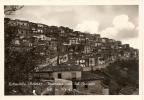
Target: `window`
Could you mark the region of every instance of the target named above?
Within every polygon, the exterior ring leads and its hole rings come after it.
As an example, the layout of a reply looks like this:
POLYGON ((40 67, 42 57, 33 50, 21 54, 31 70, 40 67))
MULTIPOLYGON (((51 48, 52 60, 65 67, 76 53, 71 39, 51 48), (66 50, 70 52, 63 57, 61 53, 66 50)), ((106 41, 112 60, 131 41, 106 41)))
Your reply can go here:
POLYGON ((76 73, 72 73, 72 79, 76 79, 76 73))
POLYGON ((76 85, 73 81, 72 85, 73 83, 73 89, 76 89, 76 85))
POLYGON ((58 73, 58 78, 61 79, 62 77, 61 73, 58 73))
POLYGON ((84 89, 88 89, 88 84, 86 82, 84 87, 86 88, 84 89))
POLYGON ((91 65, 93 62, 91 58, 90 63, 91 65))

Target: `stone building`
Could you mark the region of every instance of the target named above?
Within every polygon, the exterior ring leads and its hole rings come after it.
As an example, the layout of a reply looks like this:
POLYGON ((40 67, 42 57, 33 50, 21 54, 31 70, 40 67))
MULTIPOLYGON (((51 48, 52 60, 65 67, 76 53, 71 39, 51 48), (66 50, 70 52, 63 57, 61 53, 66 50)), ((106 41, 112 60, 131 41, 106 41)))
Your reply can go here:
POLYGON ((58 66, 47 66, 43 68, 37 69, 34 75, 35 78, 40 79, 57 79, 55 80, 60 79, 71 80, 72 82, 72 89, 74 89, 78 91, 79 93, 88 94, 101 94, 102 92, 103 87, 102 84, 103 77, 99 76, 95 74, 93 74, 89 72, 83 72, 80 66, 76 65, 69 65, 62 64, 58 66))
POLYGON ((102 84, 102 79, 103 81, 104 77, 99 76, 95 74, 93 74, 89 72, 85 71, 87 72, 82 72, 82 76, 80 80, 75 80, 73 84, 73 89, 75 89, 84 94, 92 94, 90 95, 97 94, 102 94, 103 87, 102 84))
POLYGON ((81 67, 77 65, 62 64, 55 66, 49 66, 51 65, 46 66, 43 68, 37 69, 35 73, 35 76, 41 78, 45 78, 49 79, 53 78, 62 79, 69 79, 67 80, 76 79, 80 79, 81 77, 81 67))

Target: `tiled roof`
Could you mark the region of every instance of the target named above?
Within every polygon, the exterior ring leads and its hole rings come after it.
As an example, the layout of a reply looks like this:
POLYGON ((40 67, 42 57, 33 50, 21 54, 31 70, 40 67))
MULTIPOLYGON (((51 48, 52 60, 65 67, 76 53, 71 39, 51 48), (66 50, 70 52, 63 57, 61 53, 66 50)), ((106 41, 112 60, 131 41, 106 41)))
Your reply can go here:
POLYGON ((90 72, 84 71, 83 73, 82 71, 82 76, 81 80, 94 80, 103 79, 104 77, 90 72))
POLYGON ((61 65, 53 66, 49 65, 40 69, 39 70, 38 68, 36 72, 53 72, 66 71, 81 71, 81 67, 77 65, 67 64, 59 64, 61 65))

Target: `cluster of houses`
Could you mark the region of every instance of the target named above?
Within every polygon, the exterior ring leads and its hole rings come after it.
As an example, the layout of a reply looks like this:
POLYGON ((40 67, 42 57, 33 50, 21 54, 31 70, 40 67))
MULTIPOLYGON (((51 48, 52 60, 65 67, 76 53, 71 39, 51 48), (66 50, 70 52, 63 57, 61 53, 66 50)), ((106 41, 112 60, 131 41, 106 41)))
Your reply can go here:
MULTIPOLYGON (((121 41, 117 41, 113 39, 105 38, 100 37, 100 34, 95 34, 85 33, 77 31, 75 31, 66 27, 48 26, 43 24, 30 22, 29 21, 17 20, 18 19, 13 20, 8 18, 5 18, 5 33, 13 34, 14 38, 12 39, 11 44, 10 46, 11 50, 16 50, 21 52, 28 51, 32 50, 33 51, 35 55, 39 55, 40 57, 38 58, 37 65, 33 74, 34 77, 41 80, 53 80, 54 83, 59 82, 70 83, 66 88, 71 90, 75 90, 77 92, 75 93, 84 94, 108 94, 107 86, 104 85, 103 82, 104 77, 91 73, 91 71, 101 70, 101 69, 105 68, 111 63, 112 63, 117 60, 121 60, 138 59, 138 50, 133 48, 128 45, 130 44, 122 44, 121 41)), ((56 87, 52 87, 52 88, 55 92, 52 93, 56 94, 64 94, 65 92, 60 91, 61 89, 65 87, 65 85, 61 85, 60 84, 61 88, 56 89, 56 87)), ((43 91, 43 90, 39 93, 47 94, 50 94, 46 92, 43 91)), ((5 38, 9 37, 6 34, 5 38)))

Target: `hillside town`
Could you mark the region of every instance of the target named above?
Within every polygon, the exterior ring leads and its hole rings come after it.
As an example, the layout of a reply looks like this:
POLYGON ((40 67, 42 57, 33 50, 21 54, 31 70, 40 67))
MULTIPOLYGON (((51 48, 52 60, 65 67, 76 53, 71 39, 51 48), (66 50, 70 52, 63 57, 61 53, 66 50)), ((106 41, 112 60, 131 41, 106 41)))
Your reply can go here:
MULTIPOLYGON (((107 67, 117 62, 128 61, 138 61, 139 57, 138 50, 132 47, 128 44, 124 44, 120 41, 103 37, 99 34, 92 34, 85 32, 75 31, 67 27, 59 26, 50 26, 40 23, 36 23, 22 20, 6 18, 4 19, 5 31, 5 63, 6 79, 5 88, 8 89, 10 95, 26 94, 27 95, 107 95, 112 94, 110 86, 111 81, 111 77, 106 71, 107 67), (22 89, 16 89, 19 85, 22 89), (17 79, 24 84, 21 85, 17 79), (13 59, 17 59, 15 63, 13 59), (22 91, 22 93, 19 92, 22 91)), ((126 86, 124 88, 120 88, 117 94, 127 94, 126 90, 130 90, 133 92, 127 92, 131 94, 139 90, 137 88, 133 88, 126 86)), ((129 69, 123 68, 123 73, 129 69)), ((136 81, 138 82, 138 78, 136 81)))

